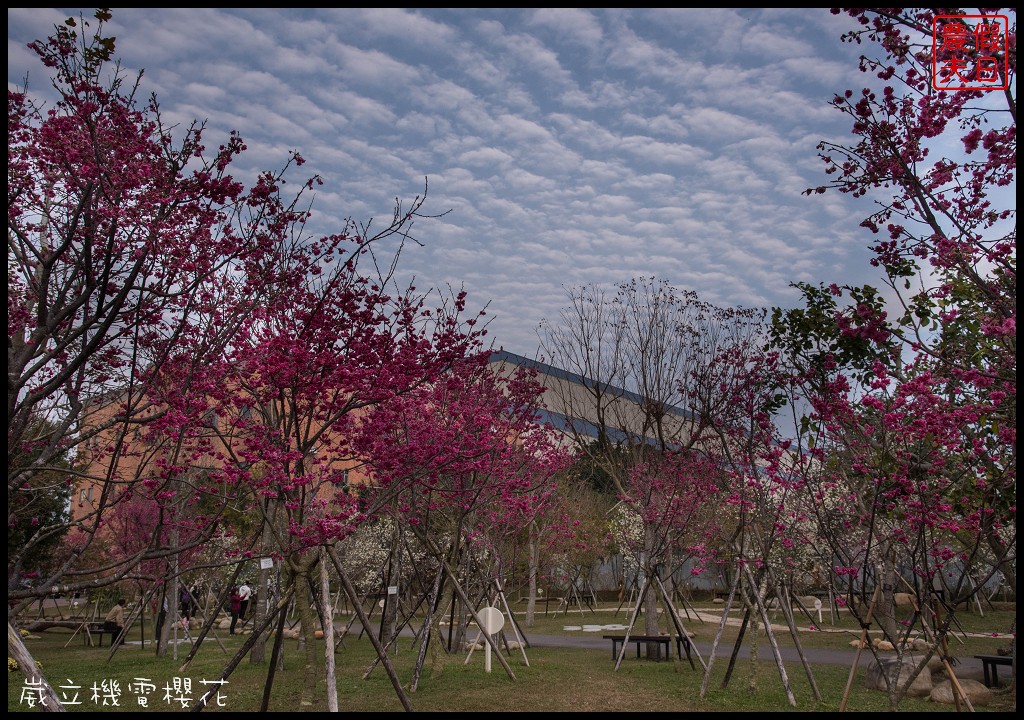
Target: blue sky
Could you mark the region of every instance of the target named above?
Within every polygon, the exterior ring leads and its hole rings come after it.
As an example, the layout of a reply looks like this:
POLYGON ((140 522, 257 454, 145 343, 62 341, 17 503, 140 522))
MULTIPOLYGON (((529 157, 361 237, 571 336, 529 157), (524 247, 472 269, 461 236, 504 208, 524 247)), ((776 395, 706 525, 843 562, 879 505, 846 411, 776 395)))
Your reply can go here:
MULTIPOLYGON (((293 148, 309 161, 292 179, 318 172, 326 181, 315 196, 313 228, 318 234, 336 232, 346 217, 379 226, 390 218, 395 198, 409 200, 430 183, 426 212, 444 217, 418 220, 413 233, 424 247, 407 246, 399 269, 419 287, 465 286, 471 309, 487 305, 493 346, 531 357, 536 353, 538 323, 558 316, 570 287, 656 276, 718 305, 791 306, 798 300, 790 281, 879 283, 867 261, 870 235, 857 224, 873 210, 870 201, 833 194, 802 196, 802 190, 826 183, 815 145, 821 140, 849 140, 848 120, 828 104, 834 93, 865 85, 856 63, 860 48, 839 42, 852 22, 825 9, 237 9, 114 9, 110 29, 124 70, 145 69, 142 93, 156 92, 166 119, 186 127, 194 119, 206 119, 208 145, 215 146, 234 128, 248 143, 240 174, 280 167, 293 148)), ((92 9, 9 8, 8 83, 47 96, 46 71, 24 44, 48 36, 63 19, 92 9)))

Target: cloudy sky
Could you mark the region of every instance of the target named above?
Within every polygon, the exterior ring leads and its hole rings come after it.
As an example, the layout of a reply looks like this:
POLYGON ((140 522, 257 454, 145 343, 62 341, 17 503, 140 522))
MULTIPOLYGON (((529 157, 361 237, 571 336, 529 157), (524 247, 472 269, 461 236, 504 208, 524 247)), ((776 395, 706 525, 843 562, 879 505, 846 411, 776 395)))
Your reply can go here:
MULTIPOLYGON (((720 305, 791 306, 798 300, 790 282, 874 282, 865 247, 871 238, 857 225, 871 210, 871 203, 830 193, 808 197, 801 191, 825 183, 816 143, 850 138, 847 119, 828 104, 834 93, 865 84, 855 65, 860 50, 838 40, 852 22, 823 9, 230 9, 115 9, 109 28, 125 70, 145 69, 142 91, 157 93, 166 118, 185 127, 194 119, 207 119, 209 145, 215 146, 234 128, 249 145, 239 172, 279 168, 293 148, 309 161, 293 178, 319 173, 325 180, 314 201, 314 228, 321 234, 335 232, 347 217, 378 226, 390 219, 396 197, 407 202, 429 184, 426 212, 444 217, 419 220, 413 233, 423 246, 406 248, 400 268, 421 287, 465 286, 472 309, 488 305, 490 339, 496 347, 534 357, 539 322, 556 319, 570 287, 656 277, 720 305)), ((46 97, 45 69, 24 44, 50 35, 55 24, 89 9, 8 9, 8 88, 23 86, 46 97)))

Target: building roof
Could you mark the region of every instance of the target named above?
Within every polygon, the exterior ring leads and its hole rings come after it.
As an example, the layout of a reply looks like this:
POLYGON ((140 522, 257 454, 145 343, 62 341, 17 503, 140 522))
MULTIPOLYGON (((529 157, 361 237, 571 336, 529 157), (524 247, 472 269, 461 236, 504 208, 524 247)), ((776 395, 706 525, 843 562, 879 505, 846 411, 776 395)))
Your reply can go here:
MULTIPOLYGON (((515 366, 531 368, 541 375, 574 385, 590 389, 600 389, 616 399, 621 399, 639 406, 645 405, 645 398, 638 393, 606 383, 600 382, 576 373, 559 368, 543 362, 503 350, 491 352, 489 362, 493 364, 504 363, 515 366)), ((539 412, 540 421, 560 431, 595 438, 599 437, 599 426, 590 420, 582 417, 570 416, 552 409, 545 409, 539 412)), ((665 408, 667 413, 686 421, 691 421, 697 418, 696 414, 685 408, 670 405, 665 408)), ((604 428, 604 436, 616 442, 627 441, 630 436, 627 432, 611 426, 604 428)), ((656 442, 651 438, 644 438, 647 443, 656 442)))

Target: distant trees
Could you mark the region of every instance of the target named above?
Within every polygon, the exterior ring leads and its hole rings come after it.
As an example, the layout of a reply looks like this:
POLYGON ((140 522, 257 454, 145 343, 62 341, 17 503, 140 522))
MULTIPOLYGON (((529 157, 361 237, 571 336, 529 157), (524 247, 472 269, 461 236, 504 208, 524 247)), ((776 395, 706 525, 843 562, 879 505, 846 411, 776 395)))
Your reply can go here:
MULTIPOLYGON (((19 587, 24 583, 33 584, 37 578, 51 574, 60 561, 61 549, 67 532, 70 502, 74 485, 70 478, 73 466, 65 457, 54 457, 48 464, 51 469, 32 473, 8 494, 8 556, 16 558, 12 564, 9 559, 8 578, 9 587, 19 587)), ((43 418, 30 423, 27 432, 32 440, 24 445, 30 450, 20 453, 16 447, 8 455, 9 471, 14 473, 33 464, 32 449, 45 442, 45 435, 55 431, 53 425, 43 418)))
MULTIPOLYGON (((750 367, 759 362, 765 311, 716 307, 700 300, 694 292, 677 290, 664 281, 643 278, 618 285, 613 292, 595 285, 569 290, 569 303, 558 320, 541 326, 542 351, 547 361, 581 378, 581 382, 553 384, 552 410, 578 420, 566 426, 589 465, 613 486, 617 496, 639 519, 644 532, 641 546, 633 549, 645 577, 652 578, 694 553, 706 554, 716 521, 705 509, 721 503, 730 495, 729 473, 747 474, 753 454, 729 454, 739 437, 747 437, 755 418, 747 401, 750 367)), ((657 596, 652 592, 646 599, 647 633, 657 633, 657 596)))

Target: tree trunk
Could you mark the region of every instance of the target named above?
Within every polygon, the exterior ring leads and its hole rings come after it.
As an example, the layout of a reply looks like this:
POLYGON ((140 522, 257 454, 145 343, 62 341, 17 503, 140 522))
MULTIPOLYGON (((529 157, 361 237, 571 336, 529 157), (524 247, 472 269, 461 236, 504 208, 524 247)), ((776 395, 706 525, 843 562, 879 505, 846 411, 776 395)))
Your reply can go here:
POLYGON ((451 586, 451 579, 442 586, 440 601, 438 605, 438 611, 434 614, 430 631, 436 641, 429 644, 429 650, 431 671, 429 676, 433 679, 441 676, 444 670, 446 650, 444 646, 444 637, 440 624, 445 615, 445 610, 454 600, 454 590, 451 586))
POLYGON ((667 593, 668 601, 670 605, 675 606, 675 598, 679 593, 679 589, 676 579, 676 573, 672 571, 674 567, 674 549, 671 544, 667 551, 664 565, 668 570, 668 575, 663 584, 664 589, 667 593))
POLYGON ((172 583, 165 578, 161 591, 160 607, 159 614, 157 640, 155 652, 157 657, 166 657, 172 625, 174 621, 176 605, 169 596, 170 587, 172 583))
POLYGON ((527 627, 533 627, 535 623, 535 618, 537 599, 537 582, 539 571, 540 558, 539 537, 539 531, 535 520, 529 524, 528 566, 529 580, 528 599, 525 622, 527 627))
MULTIPOLYGON (((645 635, 659 635, 658 599, 656 592, 651 592, 649 586, 649 591, 644 595, 643 604, 645 635)), ((647 561, 644 565, 644 570, 648 575, 648 586, 653 583, 658 571, 653 553, 657 540, 653 527, 645 523, 645 554, 647 561)), ((656 643, 651 643, 646 645, 646 654, 648 658, 655 658, 660 651, 660 645, 656 643)))
MULTIPOLYGON (((427 649, 432 637, 438 637, 432 619, 439 614, 439 609, 441 590, 441 584, 446 571, 439 565, 427 604, 423 625, 421 632, 419 651, 410 686, 410 692, 415 692, 418 687, 418 683, 426 657, 427 649)), ((435 644, 440 641, 435 640, 435 644)))
POLYGON ((899 637, 899 626, 896 616, 895 593, 897 585, 897 572, 891 561, 885 558, 877 566, 876 582, 881 583, 881 590, 876 608, 876 619, 886 639, 896 645, 899 637))
MULTIPOLYGON (((269 611, 271 573, 276 572, 275 567, 265 569, 260 568, 258 584, 257 600, 253 620, 253 628, 258 627, 262 625, 264 619, 269 611)), ((261 634, 253 644, 249 660, 250 664, 263 664, 266 660, 266 650, 267 634, 261 634)))
POLYGON ((751 600, 751 595, 756 592, 756 588, 750 587, 745 578, 742 584, 744 589, 742 597, 746 611, 750 619, 749 662, 749 670, 748 691, 752 694, 756 694, 758 685, 758 651, 759 629, 759 615, 753 607, 751 600))
POLYGON ((292 570, 292 582, 294 583, 296 608, 300 621, 300 629, 304 654, 304 676, 302 690, 300 696, 300 706, 304 708, 312 706, 317 680, 315 631, 316 627, 316 616, 310 598, 310 574, 318 559, 319 555, 313 552, 308 552, 297 558, 289 560, 292 570))
MULTIPOLYGON (((260 627, 266 614, 270 611, 270 581, 273 573, 280 572, 277 568, 272 566, 271 568, 260 568, 256 607, 253 619, 253 628, 260 627)), ((265 518, 262 530, 261 547, 263 552, 267 552, 267 548, 273 547, 274 539, 269 523, 273 521, 277 501, 269 499, 266 501, 265 518)), ((267 637, 264 633, 256 638, 252 648, 249 660, 250 664, 263 664, 266 660, 266 645, 267 637)), ((277 587, 281 587, 280 582, 277 587)))
MULTIPOLYGON (((41 672, 34 659, 23 643, 19 632, 9 622, 8 627, 8 648, 12 658, 17 662, 19 669, 26 678, 26 684, 31 683, 34 687, 30 697, 39 704, 41 710, 55 712, 66 712, 66 710, 41 672)), ((22 700, 26 697, 23 689, 22 700)))
MULTIPOLYGON (((172 560, 172 570, 173 576, 170 591, 172 600, 171 604, 170 621, 171 630, 168 634, 169 638, 173 633, 174 639, 172 653, 172 657, 176 663, 178 659, 178 644, 177 642, 180 628, 178 626, 181 619, 180 606, 180 593, 181 589, 180 570, 180 557, 176 553, 172 560)), ((171 530, 171 535, 173 546, 177 546, 179 532, 176 528, 171 530)))
POLYGON ((453 645, 460 650, 465 647, 469 640, 468 635, 469 615, 472 609, 464 602, 456 603, 457 611, 455 615, 457 622, 455 629, 453 645))
POLYGON ((401 579, 401 567, 400 558, 401 552, 399 541, 401 531, 397 523, 395 524, 387 573, 385 580, 385 607, 383 611, 381 644, 386 647, 392 642, 397 631, 399 600, 399 594, 391 594, 390 589, 394 587, 400 587, 401 579))
POLYGON ((334 643, 334 619, 330 593, 329 567, 326 556, 326 549, 320 548, 319 568, 322 618, 321 623, 323 628, 325 647, 325 679, 327 691, 327 712, 338 712, 338 701, 334 643))

